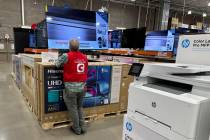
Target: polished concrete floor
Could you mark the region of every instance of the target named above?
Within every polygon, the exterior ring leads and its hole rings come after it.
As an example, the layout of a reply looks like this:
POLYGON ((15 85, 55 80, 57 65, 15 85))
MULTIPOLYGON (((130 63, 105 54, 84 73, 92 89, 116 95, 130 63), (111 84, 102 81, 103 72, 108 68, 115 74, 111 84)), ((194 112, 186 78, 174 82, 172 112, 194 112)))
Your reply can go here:
POLYGON ((70 132, 68 128, 63 128, 51 130, 46 131, 42 130, 38 123, 33 117, 33 116, 26 106, 22 98, 21 94, 15 86, 10 75, 11 71, 11 65, 7 63, 0 62, 0 140, 99 140, 121 140, 122 132, 122 117, 116 118, 112 118, 104 120, 97 121, 90 124, 88 129, 88 133, 84 135, 77 136, 70 132))

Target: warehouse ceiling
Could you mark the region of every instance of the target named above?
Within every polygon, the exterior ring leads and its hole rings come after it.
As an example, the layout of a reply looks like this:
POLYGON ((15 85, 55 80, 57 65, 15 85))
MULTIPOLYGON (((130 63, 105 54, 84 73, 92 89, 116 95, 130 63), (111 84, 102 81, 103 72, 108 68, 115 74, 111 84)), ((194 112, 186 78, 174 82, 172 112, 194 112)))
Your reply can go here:
MULTIPOLYGON (((186 12, 189 10, 193 10, 191 11, 197 14, 202 14, 204 12, 210 15, 210 6, 208 6, 208 4, 210 1, 210 0, 165 0, 163 1, 167 1, 171 3, 171 9, 181 11, 183 11, 183 7, 186 12), (185 7, 184 5, 185 2, 185 7)), ((148 0, 107 0, 105 1, 110 1, 114 2, 127 4, 138 5, 146 7, 148 6, 148 0)), ((149 0, 149 7, 160 7, 161 0, 149 0)))

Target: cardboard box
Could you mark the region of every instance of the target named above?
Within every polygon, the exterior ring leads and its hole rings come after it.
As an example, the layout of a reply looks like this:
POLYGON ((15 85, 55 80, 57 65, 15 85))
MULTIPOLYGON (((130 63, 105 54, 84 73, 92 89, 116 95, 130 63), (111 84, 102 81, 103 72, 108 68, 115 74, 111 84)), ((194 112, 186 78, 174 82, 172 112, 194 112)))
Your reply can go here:
POLYGON ((24 96, 25 96, 29 103, 33 108, 34 113, 37 114, 38 110, 36 98, 37 95, 36 80, 37 75, 36 70, 36 62, 41 62, 41 58, 40 55, 26 54, 20 54, 21 62, 21 81, 22 79, 21 85, 21 89, 24 96))
POLYGON ((121 111, 125 111, 127 110, 128 100, 128 91, 130 83, 134 81, 134 77, 133 76, 129 76, 128 73, 130 69, 131 65, 123 65, 122 74, 121 84, 120 91, 120 109, 121 111))
MULTIPOLYGON (((36 114, 39 121, 42 124, 49 122, 54 122, 59 121, 57 122, 65 121, 69 120, 69 116, 67 111, 63 107, 62 105, 60 106, 59 107, 53 104, 48 104, 49 99, 48 92, 49 92, 46 86, 46 85, 50 84, 45 80, 48 76, 48 80, 53 77, 56 78, 57 76, 57 80, 62 80, 62 69, 58 69, 53 65, 49 63, 34 62, 30 61, 32 63, 28 64, 30 63, 25 64, 23 68, 24 72, 25 82, 23 85, 24 89, 24 93, 30 101, 37 109, 36 108, 37 113, 36 114), (52 71, 57 70, 56 74, 54 76, 48 73, 48 69, 52 71), (33 94, 32 90, 28 89, 33 88, 35 92, 34 97, 33 94), (34 81, 34 84, 32 82, 30 81, 34 81)), ((106 71, 106 66, 113 68, 114 66, 117 74, 114 75, 121 81, 116 81, 119 83, 113 82, 115 79, 110 79, 111 81, 111 86, 117 86, 117 84, 119 84, 118 86, 119 90, 111 90, 110 88, 110 93, 115 95, 115 102, 111 104, 111 99, 109 103, 110 104, 105 105, 89 107, 84 109, 86 117, 91 116, 96 116, 98 115, 112 113, 127 109, 128 86, 129 86, 131 80, 127 81, 125 81, 129 79, 128 76, 128 72, 130 68, 131 67, 126 64, 119 63, 113 62, 90 62, 89 64, 91 68, 91 66, 104 68, 103 71, 106 71), (122 85, 122 81, 125 88, 121 89, 122 85), (125 105, 121 108, 121 104, 125 105), (117 102, 117 98, 119 98, 118 100, 117 102), (119 102, 123 101, 123 103, 119 102), (116 71, 119 70, 121 71, 116 71)), ((63 87, 59 87, 61 88, 56 88, 56 90, 61 90, 65 88, 63 87)), ((64 103, 63 100, 59 100, 60 104, 64 103)), ((52 82, 55 84, 59 84, 61 82, 54 82, 56 81, 52 82)), ((59 97, 62 98, 62 94, 59 94, 59 97)), ((113 70, 112 72, 108 71, 113 74, 113 70)), ((55 95, 54 92, 53 95, 55 95)))

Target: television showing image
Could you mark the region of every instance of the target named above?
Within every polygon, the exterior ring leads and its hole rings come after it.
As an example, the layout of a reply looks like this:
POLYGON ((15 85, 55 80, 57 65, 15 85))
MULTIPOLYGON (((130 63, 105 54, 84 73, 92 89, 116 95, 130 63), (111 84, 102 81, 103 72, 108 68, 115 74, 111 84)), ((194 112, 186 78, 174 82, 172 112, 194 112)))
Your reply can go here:
POLYGON ((32 48, 36 48, 37 44, 36 46, 36 36, 35 31, 31 31, 29 34, 29 47, 32 48))
POLYGON ((93 49, 97 50, 102 49, 108 49, 108 14, 104 12, 100 12, 86 11, 80 10, 66 9, 65 11, 61 12, 54 13, 50 13, 50 12, 46 14, 47 32, 48 34, 48 48, 51 49, 69 49, 69 40, 74 39, 78 39, 80 42, 80 49, 93 49))
POLYGON ((146 37, 145 46, 144 50, 147 51, 168 51, 172 52, 174 49, 175 36, 175 32, 172 30, 166 30, 164 31, 157 31, 148 33, 146 37))
POLYGON ((108 35, 109 33, 109 48, 121 48, 121 43, 123 31, 121 30, 116 30, 112 31, 109 31, 108 35))

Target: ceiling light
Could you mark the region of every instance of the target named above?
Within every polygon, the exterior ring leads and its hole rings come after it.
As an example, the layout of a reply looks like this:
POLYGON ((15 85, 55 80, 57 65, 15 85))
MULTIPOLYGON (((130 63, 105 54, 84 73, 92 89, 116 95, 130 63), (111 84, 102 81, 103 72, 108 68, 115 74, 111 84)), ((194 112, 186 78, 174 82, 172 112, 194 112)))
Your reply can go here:
POLYGON ((135 2, 137 0, 132 0, 130 1, 135 2))
POLYGON ((188 15, 191 15, 192 13, 192 11, 190 9, 188 12, 188 15))
POLYGON ((52 21, 53 18, 51 17, 47 17, 46 20, 48 21, 52 21))
POLYGON ((125 30, 127 28, 123 27, 116 27, 117 30, 125 30))
POLYGON ((208 6, 210 6, 210 2, 209 1, 208 6))
POLYGON ((203 17, 207 17, 207 14, 205 13, 203 13, 203 17))

